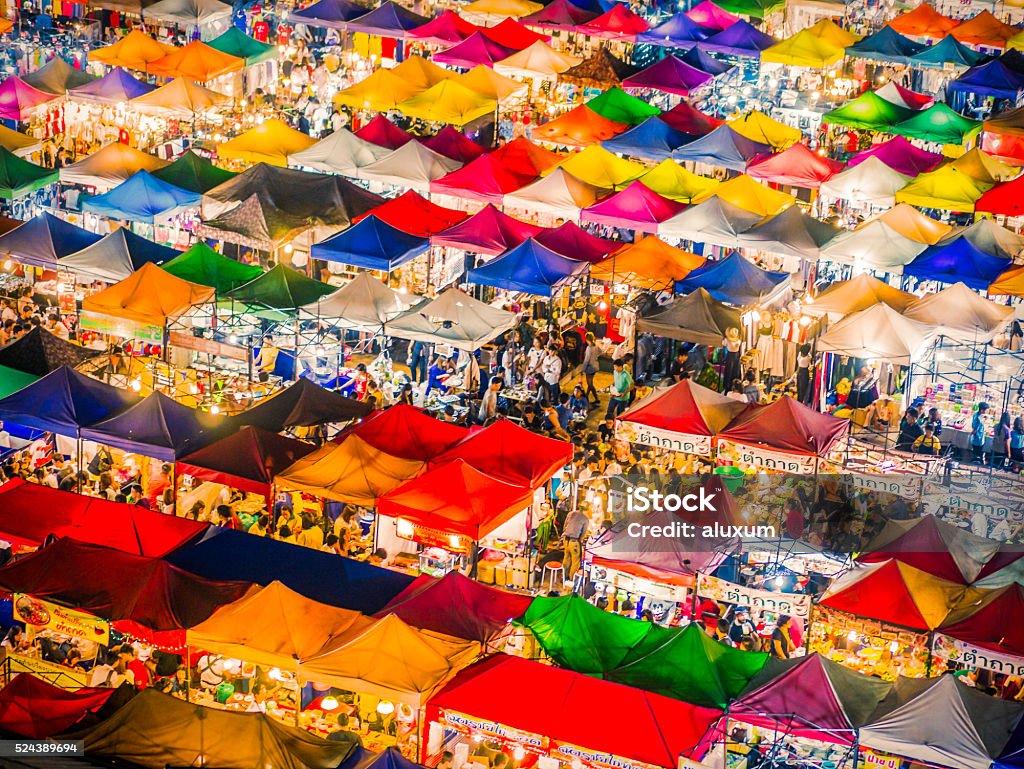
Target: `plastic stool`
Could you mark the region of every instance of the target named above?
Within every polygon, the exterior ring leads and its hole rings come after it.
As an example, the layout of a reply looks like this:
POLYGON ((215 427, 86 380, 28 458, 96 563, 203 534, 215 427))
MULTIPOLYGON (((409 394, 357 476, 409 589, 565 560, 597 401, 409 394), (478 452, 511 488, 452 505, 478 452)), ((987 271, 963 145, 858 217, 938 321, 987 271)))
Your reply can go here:
MULTIPOLYGON (((545 566, 545 576, 548 582, 548 590, 556 590, 555 576, 558 575, 557 589, 560 591, 564 583, 564 567, 562 562, 558 561, 550 561, 545 566)), ((544 578, 542 577, 541 585, 543 586, 544 582, 544 578)))

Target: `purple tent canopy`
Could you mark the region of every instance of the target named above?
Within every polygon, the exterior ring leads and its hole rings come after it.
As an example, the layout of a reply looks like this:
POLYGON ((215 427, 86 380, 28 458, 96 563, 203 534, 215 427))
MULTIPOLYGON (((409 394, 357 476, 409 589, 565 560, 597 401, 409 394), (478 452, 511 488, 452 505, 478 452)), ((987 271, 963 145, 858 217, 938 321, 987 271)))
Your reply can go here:
POLYGON ((902 136, 897 136, 889 140, 875 145, 869 149, 857 153, 848 162, 849 167, 855 166, 871 157, 875 157, 883 162, 888 167, 902 174, 913 177, 932 170, 945 159, 941 154, 930 152, 918 147, 902 136))
POLYGON ((541 10, 520 19, 520 23, 530 26, 545 28, 549 27, 567 29, 573 29, 598 17, 598 13, 580 8, 567 0, 554 0, 541 10))
POLYGON ((779 43, 777 39, 759 30, 746 21, 742 20, 737 22, 727 29, 712 36, 698 43, 698 47, 705 50, 745 57, 757 57, 761 51, 779 43))
POLYGON ((637 180, 621 191, 581 211, 581 220, 618 227, 629 227, 643 232, 656 233, 660 223, 680 212, 685 208, 684 204, 668 199, 651 190, 637 180))
POLYGON ((70 90, 68 93, 70 97, 77 100, 108 104, 115 104, 128 101, 132 99, 155 90, 154 86, 135 78, 120 68, 114 68, 108 74, 97 80, 70 90))
POLYGON ((638 73, 625 79, 622 84, 624 88, 649 88, 663 92, 686 96, 694 89, 711 81, 713 76, 686 63, 673 55, 669 55, 638 73))
POLYGON ((511 217, 488 204, 476 214, 432 237, 431 241, 432 245, 456 248, 481 254, 498 254, 518 245, 526 239, 540 234, 544 228, 511 217))
POLYGON ((534 238, 539 243, 554 252, 573 259, 593 263, 600 261, 623 246, 622 242, 603 239, 589 233, 570 220, 556 228, 545 230, 534 238))
POLYGON ((476 32, 465 40, 445 50, 433 55, 432 60, 437 63, 470 69, 478 65, 493 67, 494 63, 509 57, 518 50, 500 44, 490 39, 480 32, 476 32))
POLYGON ((16 76, 10 76, 0 84, 0 118, 19 121, 25 119, 34 108, 57 97, 56 95, 50 94, 35 88, 16 76))
POLYGON ((348 22, 366 14, 369 9, 350 0, 321 0, 301 10, 291 12, 289 18, 294 22, 300 22, 312 26, 344 29, 348 22))
POLYGON ((574 279, 589 267, 589 263, 567 258, 547 248, 531 238, 483 266, 470 270, 467 274, 467 280, 473 283, 549 297, 556 288, 574 279))
POLYGON ((431 20, 429 18, 416 14, 391 0, 387 1, 377 8, 351 21, 346 26, 347 30, 385 37, 400 39, 404 39, 407 32, 422 26, 431 20))
POLYGON ((731 65, 717 59, 708 53, 695 46, 688 51, 681 58, 682 61, 692 66, 713 76, 725 73, 731 69, 731 65))
POLYGON ((677 13, 667 21, 637 36, 636 43, 686 49, 716 33, 718 30, 702 27, 682 13, 677 13))

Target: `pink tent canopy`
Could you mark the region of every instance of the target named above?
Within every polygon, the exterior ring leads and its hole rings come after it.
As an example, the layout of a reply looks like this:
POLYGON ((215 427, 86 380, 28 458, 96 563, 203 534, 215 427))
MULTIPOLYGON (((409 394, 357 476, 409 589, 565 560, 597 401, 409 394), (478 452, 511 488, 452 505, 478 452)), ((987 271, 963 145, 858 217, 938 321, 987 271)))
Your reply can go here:
POLYGON ((824 182, 843 169, 843 163, 819 155, 802 143, 796 143, 779 153, 757 157, 748 164, 746 172, 750 177, 773 183, 811 189, 817 189, 824 182))
POLYGON ((650 26, 647 21, 633 11, 625 3, 617 3, 608 11, 589 22, 580 26, 580 31, 591 37, 633 41, 637 35, 647 31, 650 26))
POLYGON ((685 14, 690 20, 703 27, 720 31, 727 29, 740 20, 740 17, 728 12, 709 0, 704 0, 685 14))
POLYGON ((875 145, 869 149, 855 154, 848 162, 849 167, 855 166, 871 157, 876 157, 888 166, 899 173, 913 177, 932 170, 945 159, 941 154, 930 152, 916 146, 902 136, 897 136, 889 140, 875 145))
POLYGON ((445 46, 456 44, 466 39, 478 31, 479 27, 467 21, 451 10, 446 10, 431 21, 406 33, 406 38, 424 43, 445 46))
POLYGON ((434 193, 447 194, 456 197, 480 201, 500 205, 505 194, 516 191, 537 178, 537 174, 527 176, 494 159, 493 155, 484 155, 445 176, 430 182, 430 191, 434 193))
POLYGON ((637 181, 615 194, 582 211, 581 220, 590 222, 618 227, 629 227, 643 232, 656 233, 659 224, 683 210, 686 205, 665 198, 637 181))
POLYGON ((673 108, 659 115, 660 119, 671 127, 683 133, 699 136, 706 135, 723 123, 723 121, 705 114, 686 102, 681 102, 673 108))
POLYGON ((473 35, 445 50, 433 55, 432 60, 437 63, 469 69, 479 65, 493 67, 494 63, 502 60, 517 52, 517 49, 505 46, 494 41, 480 32, 475 32, 473 35))
POLYGON ((541 10, 520 19, 521 23, 534 27, 564 29, 571 30, 598 17, 597 13, 577 7, 568 0, 554 0, 541 10))
POLYGON ((518 220, 498 210, 491 205, 487 205, 477 213, 460 223, 431 238, 431 245, 456 248, 482 254, 495 255, 513 248, 529 238, 540 234, 545 228, 518 220))
POLYGON ((592 235, 570 220, 556 228, 545 230, 534 238, 537 242, 558 254, 573 259, 595 263, 600 261, 623 246, 622 242, 609 240, 592 235))
POLYGON ((46 102, 56 99, 56 95, 45 92, 35 88, 16 76, 10 76, 0 84, 0 118, 19 121, 27 118, 33 109, 46 102))
POLYGON ((460 162, 464 164, 468 163, 484 154, 485 149, 481 146, 468 138, 451 125, 446 125, 438 134, 420 141, 424 146, 444 156, 460 162))
POLYGON ((673 55, 669 55, 638 73, 625 79, 622 84, 626 89, 652 89, 667 93, 687 96, 689 92, 711 81, 713 76, 686 63, 673 55))

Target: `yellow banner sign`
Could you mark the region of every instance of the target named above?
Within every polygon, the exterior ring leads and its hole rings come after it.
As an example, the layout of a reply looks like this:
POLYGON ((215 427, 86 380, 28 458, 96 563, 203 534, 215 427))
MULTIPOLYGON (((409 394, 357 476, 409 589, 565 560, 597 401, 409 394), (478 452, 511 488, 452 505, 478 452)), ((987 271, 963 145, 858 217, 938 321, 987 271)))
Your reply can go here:
POLYGON ((101 645, 109 645, 109 623, 87 613, 67 608, 23 594, 16 594, 14 598, 14 617, 37 632, 47 630, 67 636, 85 639, 101 645))

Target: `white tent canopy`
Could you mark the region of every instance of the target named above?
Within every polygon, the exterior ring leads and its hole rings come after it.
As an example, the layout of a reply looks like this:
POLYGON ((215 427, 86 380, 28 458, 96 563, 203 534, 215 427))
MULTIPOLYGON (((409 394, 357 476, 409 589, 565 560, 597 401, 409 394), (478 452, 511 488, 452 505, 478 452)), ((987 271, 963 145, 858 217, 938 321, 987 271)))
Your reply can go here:
POLYGON ((821 184, 820 194, 826 197, 845 200, 858 204, 864 204, 880 207, 890 207, 895 205, 895 193, 911 182, 911 177, 899 173, 888 166, 876 157, 870 157, 863 162, 842 171, 821 184))
POLYGON ((703 202, 688 208, 661 223, 658 228, 659 235, 663 237, 676 237, 697 242, 726 247, 737 248, 741 245, 739 236, 763 220, 761 216, 734 205, 717 197, 712 197, 703 202))
POLYGON ((870 359, 875 358, 899 365, 908 365, 917 358, 934 337, 932 326, 904 317, 883 302, 853 314, 838 322, 817 340, 817 349, 854 357, 870 359))
POLYGON ((458 349, 474 351, 487 342, 514 327, 516 320, 515 314, 484 303, 453 287, 446 290, 433 300, 424 305, 411 310, 387 325, 387 335, 420 341, 450 345, 458 349))
POLYGON ((922 297, 905 310, 904 317, 932 325, 939 333, 961 342, 989 342, 1013 319, 1014 307, 995 303, 983 297, 963 283, 957 283, 939 292, 922 297))
POLYGON ((384 157, 358 169, 356 174, 360 179, 398 187, 404 190, 411 189, 421 192, 429 192, 431 181, 446 175, 461 167, 462 163, 440 154, 414 140, 408 142, 384 157))
POLYGON ((143 114, 172 115, 187 117, 214 111, 226 106, 231 102, 231 98, 224 94, 216 92, 185 78, 178 78, 154 90, 131 100, 130 104, 133 109, 143 114))
POLYGON ((838 282, 830 286, 811 302, 805 299, 801 309, 804 314, 815 316, 828 315, 835 321, 852 313, 863 311, 881 302, 901 313, 918 298, 914 295, 900 290, 866 273, 862 273, 852 279, 838 282))
POLYGON ((302 167, 330 173, 352 176, 356 175, 356 170, 390 154, 392 150, 365 141, 346 129, 341 128, 305 150, 289 155, 288 162, 291 167, 302 167))
POLYGON ((927 248, 927 244, 913 240, 902 235, 883 221, 874 220, 852 231, 840 235, 821 249, 820 256, 829 261, 866 268, 876 269, 895 274, 902 274, 903 268, 927 248))
POLYGON ((561 168, 556 168, 549 174, 513 193, 507 194, 503 197, 504 206, 551 214, 557 216, 578 219, 581 209, 589 206, 596 202, 603 191, 596 187, 579 179, 561 168))
POLYGON ((337 320, 342 327, 359 332, 375 334, 381 332, 387 323, 423 301, 422 297, 411 294, 403 294, 388 287, 368 271, 361 271, 348 283, 336 291, 300 309, 319 317, 337 320))
POLYGON ((109 189, 128 179, 140 170, 152 172, 169 165, 169 161, 148 154, 119 142, 114 142, 81 160, 60 169, 60 182, 66 184, 79 184, 105 190, 109 189))
POLYGON ((1024 237, 1000 225, 991 219, 983 218, 968 227, 955 230, 939 242, 943 245, 947 245, 959 238, 964 238, 979 250, 985 253, 1006 258, 1013 258, 1024 252, 1024 237))
POLYGON ((232 13, 232 6, 219 0, 161 0, 145 8, 146 18, 177 23, 187 25, 202 25, 229 18, 232 13))

